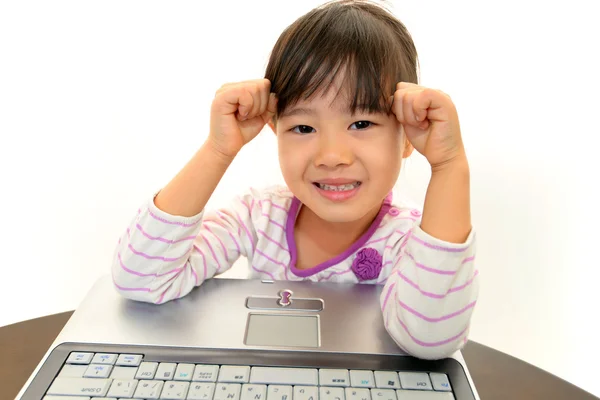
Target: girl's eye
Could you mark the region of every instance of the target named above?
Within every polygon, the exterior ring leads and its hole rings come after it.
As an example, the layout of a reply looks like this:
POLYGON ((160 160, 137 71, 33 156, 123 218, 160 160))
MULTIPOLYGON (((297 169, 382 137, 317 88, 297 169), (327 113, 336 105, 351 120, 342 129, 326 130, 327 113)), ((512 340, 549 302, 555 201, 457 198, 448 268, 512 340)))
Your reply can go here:
POLYGON ((291 129, 294 132, 302 135, 312 133, 314 132, 314 128, 311 127, 306 125, 299 125, 291 129))
POLYGON ((372 122, 368 121, 357 121, 351 125, 351 127, 355 125, 357 130, 362 130, 367 128, 372 125, 372 122))

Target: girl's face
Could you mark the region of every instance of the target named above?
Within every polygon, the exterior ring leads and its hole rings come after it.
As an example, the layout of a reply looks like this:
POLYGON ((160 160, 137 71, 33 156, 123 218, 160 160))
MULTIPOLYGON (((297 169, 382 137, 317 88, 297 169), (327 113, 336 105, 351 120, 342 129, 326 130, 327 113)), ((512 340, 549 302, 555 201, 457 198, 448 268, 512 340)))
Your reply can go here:
POLYGON ((404 148, 400 125, 394 115, 364 113, 359 111, 353 116, 347 108, 349 102, 343 90, 336 96, 338 86, 334 84, 325 95, 317 94, 308 101, 301 101, 285 110, 278 118, 276 126, 270 124, 278 139, 279 158, 283 176, 289 188, 300 201, 323 220, 331 222, 351 222, 359 220, 378 210, 383 200, 393 187, 399 175, 402 158, 410 155, 412 148, 404 148))

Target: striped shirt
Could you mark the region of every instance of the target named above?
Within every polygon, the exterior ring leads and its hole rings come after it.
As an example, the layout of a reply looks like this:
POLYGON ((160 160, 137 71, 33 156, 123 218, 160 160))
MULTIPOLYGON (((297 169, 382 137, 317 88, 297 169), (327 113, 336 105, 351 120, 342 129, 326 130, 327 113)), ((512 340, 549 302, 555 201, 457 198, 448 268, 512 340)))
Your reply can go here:
POLYGON ((296 269, 296 248, 294 238, 294 226, 301 204, 286 187, 274 186, 262 190, 252 189, 235 199, 230 206, 191 217, 172 216, 155 207, 153 197, 141 208, 121 237, 115 251, 112 272, 115 287, 126 298, 159 304, 184 296, 205 280, 228 270, 240 256, 247 257, 251 279, 300 280, 362 283, 384 285, 380 300, 385 326, 394 341, 406 352, 420 358, 435 359, 446 357, 463 347, 467 340, 471 318, 478 294, 478 272, 474 265, 475 235, 471 232, 465 243, 458 244, 442 241, 427 234, 420 227, 420 210, 393 203, 391 193, 386 199, 371 226, 346 252, 309 269, 296 269))

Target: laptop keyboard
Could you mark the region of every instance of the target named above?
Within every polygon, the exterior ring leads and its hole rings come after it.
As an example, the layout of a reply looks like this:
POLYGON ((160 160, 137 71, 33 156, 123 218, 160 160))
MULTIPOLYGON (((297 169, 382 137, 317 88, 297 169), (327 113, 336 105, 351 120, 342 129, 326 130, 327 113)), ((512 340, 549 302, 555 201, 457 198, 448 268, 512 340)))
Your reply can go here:
POLYGON ((43 400, 148 399, 183 400, 455 400, 447 374, 440 372, 430 372, 358 369, 259 366, 245 365, 146 361, 140 354, 79 352, 71 352, 50 385, 43 400))

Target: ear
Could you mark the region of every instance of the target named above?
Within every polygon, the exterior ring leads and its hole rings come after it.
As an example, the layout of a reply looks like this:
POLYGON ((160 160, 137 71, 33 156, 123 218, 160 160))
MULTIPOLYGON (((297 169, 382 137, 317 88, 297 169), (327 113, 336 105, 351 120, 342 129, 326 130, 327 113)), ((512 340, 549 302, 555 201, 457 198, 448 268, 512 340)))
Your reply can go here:
POLYGON ((273 119, 271 119, 268 123, 269 126, 275 135, 277 135, 276 127, 273 121, 273 119))

